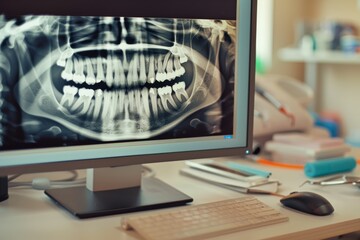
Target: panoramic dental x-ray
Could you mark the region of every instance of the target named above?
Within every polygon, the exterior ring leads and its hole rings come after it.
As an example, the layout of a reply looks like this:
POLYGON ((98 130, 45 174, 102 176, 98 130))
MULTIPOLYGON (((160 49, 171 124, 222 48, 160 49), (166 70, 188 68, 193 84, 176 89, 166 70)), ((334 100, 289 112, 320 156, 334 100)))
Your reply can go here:
POLYGON ((233 122, 235 51, 235 22, 224 20, 152 18, 28 15, 15 18, 1 15, 0 23, 0 149, 12 149, 28 147, 63 146, 104 142, 132 141, 137 140, 200 137, 233 134, 233 122))

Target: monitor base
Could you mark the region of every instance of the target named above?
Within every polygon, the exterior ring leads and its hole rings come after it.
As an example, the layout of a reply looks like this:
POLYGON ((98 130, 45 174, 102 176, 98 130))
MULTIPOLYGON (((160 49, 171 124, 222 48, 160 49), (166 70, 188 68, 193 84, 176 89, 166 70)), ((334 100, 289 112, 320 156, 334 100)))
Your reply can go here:
POLYGON ((77 187, 50 189, 46 190, 45 194, 78 218, 88 218, 116 214, 132 212, 137 211, 150 210, 158 208, 170 207, 183 205, 193 201, 193 199, 156 178, 150 177, 144 177, 142 180, 141 187, 135 187, 129 188, 95 192, 89 190, 85 187, 77 187))

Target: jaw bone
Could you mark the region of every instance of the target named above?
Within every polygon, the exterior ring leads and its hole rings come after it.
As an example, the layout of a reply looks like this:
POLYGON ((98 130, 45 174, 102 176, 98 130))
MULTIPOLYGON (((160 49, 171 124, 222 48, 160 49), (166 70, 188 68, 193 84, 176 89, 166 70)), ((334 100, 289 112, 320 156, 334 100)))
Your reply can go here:
MULTIPOLYGON (((125 134, 124 130, 125 122, 128 121, 131 126, 139 126, 140 122, 135 119, 121 120, 117 122, 114 129, 107 128, 107 131, 102 132, 101 127, 105 125, 94 122, 88 122, 89 128, 80 127, 84 122, 84 118, 78 118, 75 114, 71 115, 61 110, 60 102, 64 103, 66 98, 57 100, 53 93, 49 93, 44 89, 50 89, 54 87, 48 79, 55 76, 49 75, 53 72, 45 70, 49 68, 49 59, 54 59, 55 64, 57 52, 54 51, 40 62, 30 71, 25 74, 20 78, 18 86, 21 89, 28 89, 27 92, 32 91, 37 93, 33 102, 39 103, 30 105, 28 101, 18 100, 21 107, 24 111, 32 115, 45 117, 61 124, 73 131, 81 134, 86 137, 103 141, 110 141, 134 138, 134 133, 137 133, 135 138, 142 138, 156 135, 169 129, 181 121, 190 114, 197 110, 207 106, 217 100, 215 92, 220 92, 220 83, 215 83, 211 85, 211 89, 208 89, 211 97, 206 103, 196 95, 196 101, 192 101, 194 91, 203 85, 203 83, 212 79, 220 79, 220 74, 219 69, 212 65, 210 67, 205 78, 199 78, 200 82, 196 84, 189 90, 192 98, 187 100, 187 107, 180 112, 173 115, 169 115, 169 122, 159 119, 159 113, 163 108, 161 101, 157 95, 157 89, 153 88, 149 89, 150 111, 153 119, 158 119, 161 121, 155 121, 147 125, 151 131, 138 132, 139 127, 132 128, 133 132, 125 134)), ((197 59, 196 64, 196 72, 207 69, 207 60, 199 54, 193 58, 197 59)), ((102 70, 106 67, 104 61, 99 57, 91 59, 95 70, 98 66, 102 70), (100 64, 96 64, 99 60, 100 64)), ((128 99, 126 96, 123 104, 118 104, 117 109, 123 108, 125 113, 128 111, 128 99)), ((95 111, 95 104, 90 103, 88 108, 95 111)), ((188 49, 187 54, 195 54, 188 49)), ((95 71, 95 76, 98 76, 99 72, 95 71)), ((85 98, 79 98, 76 102, 80 99, 85 100, 85 98)))
MULTIPOLYGON (((75 58, 78 60, 77 65, 82 59, 85 81, 89 76, 95 75, 96 82, 104 82, 110 90, 104 90, 102 97, 100 93, 91 100, 88 109, 92 112, 87 114, 88 118, 95 125, 96 118, 104 123, 111 121, 114 126, 114 130, 108 133, 118 139, 114 134, 120 130, 118 127, 127 121, 132 123, 141 121, 141 119, 148 119, 154 126, 166 122, 165 118, 175 122, 178 122, 192 112, 213 102, 215 97, 205 103, 199 102, 208 94, 197 95, 194 102, 192 101, 194 92, 202 86, 207 89, 203 83, 212 79, 220 79, 217 75, 219 70, 213 66, 207 71, 209 65, 207 60, 199 54, 194 58, 197 62, 191 62, 195 67, 194 76, 191 70, 186 78, 193 77, 197 79, 197 83, 192 83, 188 90, 185 82, 178 82, 177 78, 185 74, 185 69, 182 63, 188 61, 185 52, 191 56, 194 52, 189 47, 184 51, 177 49, 175 54, 171 53, 163 54, 155 53, 147 55, 143 54, 142 50, 131 55, 108 52, 111 57, 104 58, 100 56, 90 57, 91 68, 87 58, 78 54, 69 60, 75 62, 75 58), (113 92, 112 95, 104 92, 109 91, 113 92), (180 112, 187 111, 185 114, 180 112), (145 77, 146 83, 143 82, 145 77), (122 91, 119 89, 126 89, 122 91)), ((94 84, 92 88, 96 89, 98 85, 94 84)), ((86 98, 78 98, 84 102, 86 98)), ((169 123, 166 128, 170 127, 169 123)))

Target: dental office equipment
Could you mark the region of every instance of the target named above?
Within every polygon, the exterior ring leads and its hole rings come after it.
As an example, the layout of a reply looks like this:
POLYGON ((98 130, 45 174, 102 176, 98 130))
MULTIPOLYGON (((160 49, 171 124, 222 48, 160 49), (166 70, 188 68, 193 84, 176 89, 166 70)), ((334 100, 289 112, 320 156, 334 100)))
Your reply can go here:
POLYGON ((271 94, 262 88, 258 86, 256 86, 255 89, 256 92, 263 97, 273 105, 279 111, 285 115, 290 119, 291 119, 291 125, 293 126, 295 123, 295 117, 292 113, 288 111, 284 105, 276 98, 271 94))
POLYGON ((341 176, 337 176, 325 179, 326 180, 316 181, 312 181, 308 180, 301 184, 300 187, 301 187, 306 184, 316 185, 327 186, 334 185, 351 184, 355 186, 360 186, 360 177, 343 175, 341 176))

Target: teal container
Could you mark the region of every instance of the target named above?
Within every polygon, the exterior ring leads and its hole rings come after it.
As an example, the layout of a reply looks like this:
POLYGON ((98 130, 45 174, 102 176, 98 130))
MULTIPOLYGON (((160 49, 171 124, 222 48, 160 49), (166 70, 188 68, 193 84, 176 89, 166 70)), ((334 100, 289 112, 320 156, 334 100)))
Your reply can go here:
POLYGON ((339 157, 337 158, 333 158, 329 159, 319 160, 313 162, 309 162, 305 164, 304 168, 304 172, 307 177, 318 177, 332 174, 336 174, 345 172, 349 172, 353 170, 356 166, 356 161, 354 157, 339 157))

